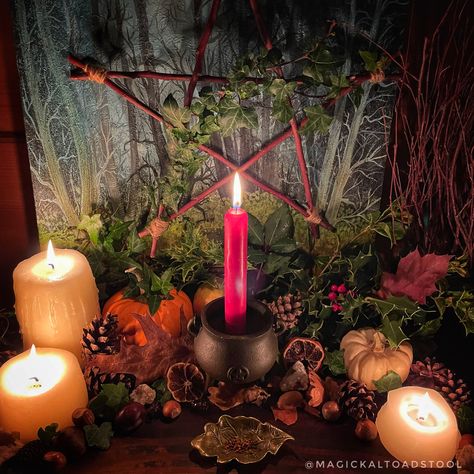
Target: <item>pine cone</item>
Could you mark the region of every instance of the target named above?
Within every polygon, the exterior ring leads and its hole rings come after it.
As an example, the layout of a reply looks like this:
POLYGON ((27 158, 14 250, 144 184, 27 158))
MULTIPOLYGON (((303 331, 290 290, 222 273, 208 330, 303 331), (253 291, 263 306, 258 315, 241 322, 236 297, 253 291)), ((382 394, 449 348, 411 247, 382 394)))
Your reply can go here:
POLYGON ((339 395, 338 402, 342 410, 357 421, 367 419, 374 421, 378 410, 378 408, 374 399, 375 395, 373 391, 369 390, 366 385, 353 380, 348 380, 341 385, 339 395))
POLYGON ((130 391, 134 389, 136 384, 136 379, 132 374, 120 373, 101 373, 98 367, 91 367, 88 372, 85 373, 85 379, 89 394, 91 398, 96 395, 100 392, 103 384, 116 384, 123 382, 130 391))
POLYGON ((266 303, 276 320, 278 322, 286 329, 290 329, 294 327, 298 324, 299 317, 302 313, 302 306, 301 295, 298 291, 295 295, 289 293, 283 296, 279 296, 276 300, 269 303, 266 303))
POLYGON ((84 356, 88 358, 95 354, 112 354, 118 352, 120 339, 119 339, 117 315, 108 314, 105 316, 97 316, 87 327, 83 329, 83 333, 82 344, 84 356))
POLYGON ((457 379, 454 373, 442 363, 438 362, 434 359, 428 357, 421 361, 416 361, 411 367, 411 371, 409 380, 410 384, 416 385, 437 390, 446 400, 455 412, 463 405, 470 403, 470 392, 467 386, 462 379, 457 379))
POLYGON ((25 444, 17 453, 2 465, 2 472, 11 472, 16 474, 39 473, 47 472, 49 464, 43 460, 43 456, 49 450, 41 440, 35 440, 25 444))

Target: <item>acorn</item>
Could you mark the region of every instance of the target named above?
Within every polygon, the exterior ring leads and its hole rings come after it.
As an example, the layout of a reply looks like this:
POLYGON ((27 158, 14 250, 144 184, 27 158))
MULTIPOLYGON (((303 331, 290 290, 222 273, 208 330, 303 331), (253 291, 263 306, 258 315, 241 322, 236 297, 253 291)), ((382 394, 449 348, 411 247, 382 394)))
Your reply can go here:
POLYGON ((121 409, 117 414, 114 421, 114 425, 118 431, 124 434, 132 432, 143 424, 146 418, 146 411, 145 407, 141 404, 136 402, 130 402, 121 409))
POLYGON ((77 408, 72 414, 72 420, 75 426, 82 427, 87 425, 91 425, 95 423, 95 416, 92 410, 88 408, 77 408))
POLYGON ((67 464, 67 459, 65 455, 61 452, 59 451, 49 451, 43 456, 43 460, 51 464, 56 472, 64 468, 67 464))
POLYGON ((372 441, 376 439, 378 434, 377 428, 374 422, 368 419, 358 420, 355 430, 355 433, 358 438, 364 441, 372 441))
POLYGON ((87 446, 83 429, 77 426, 71 426, 65 428, 58 433, 54 443, 54 448, 59 451, 65 454, 68 459, 77 460, 87 452, 87 446))
POLYGON ((174 400, 169 400, 163 405, 162 412, 164 417, 171 419, 175 419, 180 415, 182 410, 181 407, 180 403, 174 400))
POLYGON ((339 404, 335 401, 328 401, 323 404, 321 409, 323 418, 327 421, 336 421, 340 418, 342 413, 339 404))

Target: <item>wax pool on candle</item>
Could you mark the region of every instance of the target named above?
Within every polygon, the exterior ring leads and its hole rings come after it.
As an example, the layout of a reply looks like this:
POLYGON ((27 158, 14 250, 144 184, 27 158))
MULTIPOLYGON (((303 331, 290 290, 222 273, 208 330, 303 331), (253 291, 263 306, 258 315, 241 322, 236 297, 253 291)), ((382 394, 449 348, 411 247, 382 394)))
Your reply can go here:
POLYGON ((27 349, 33 344, 39 347, 54 347, 71 351, 81 360, 81 347, 82 329, 100 312, 98 297, 98 291, 88 262, 84 255, 74 250, 64 249, 56 250, 55 255, 50 242, 48 252, 42 252, 20 263, 13 272, 15 299, 15 309, 23 339, 24 348, 27 349))
POLYGON ((58 423, 60 429, 72 424, 72 413, 75 409, 87 406, 88 400, 87 391, 83 375, 76 357, 70 352, 58 349, 42 348, 36 349, 32 346, 31 350, 23 353, 7 361, 0 369, 0 426, 6 431, 20 433, 20 439, 25 442, 35 439, 39 428, 44 427, 52 423, 58 423))
POLYGON ((405 387, 388 392, 388 400, 379 411, 376 422, 382 444, 392 455, 402 462, 417 463, 420 468, 420 462, 445 463, 453 459, 460 439, 456 418, 452 410, 440 394, 434 390, 417 387, 405 387))
POLYGON ((241 198, 240 182, 237 172, 234 179, 234 192, 233 207, 227 211, 224 217, 224 290, 226 331, 232 334, 244 334, 246 326, 247 288, 247 252, 248 230, 248 216, 246 212, 240 208, 241 198))

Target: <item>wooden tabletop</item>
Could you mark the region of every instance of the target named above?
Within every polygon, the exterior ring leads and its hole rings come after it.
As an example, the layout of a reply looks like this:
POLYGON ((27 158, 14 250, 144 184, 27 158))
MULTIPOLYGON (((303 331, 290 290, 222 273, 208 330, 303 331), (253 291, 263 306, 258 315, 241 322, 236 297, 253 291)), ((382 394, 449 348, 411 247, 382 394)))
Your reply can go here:
MULTIPOLYGON (((273 420, 270 410, 251 406, 245 406, 230 410, 227 414, 234 416, 240 415, 253 416, 263 421, 268 421, 292 435, 296 439, 286 443, 275 456, 267 455, 261 462, 250 465, 244 465, 234 462, 226 464, 217 464, 214 458, 203 458, 190 445, 191 440, 202 432, 206 422, 216 422, 222 413, 216 408, 212 408, 205 414, 195 413, 185 409, 178 419, 169 423, 158 421, 146 424, 130 436, 113 438, 110 450, 103 452, 90 450, 78 464, 68 466, 64 474, 161 474, 230 473, 310 473, 314 472, 335 473, 360 473, 364 472, 405 473, 414 472, 385 466, 385 461, 394 460, 383 447, 378 439, 370 443, 365 443, 357 439, 354 434, 354 423, 349 419, 332 425, 304 413, 299 413, 299 421, 294 426, 287 426, 273 420), (335 467, 337 461, 344 462, 343 467, 321 469, 313 466, 316 461, 332 462, 335 467), (359 466, 357 461, 373 461, 383 466, 378 469, 368 469, 368 464, 359 466)), ((456 470, 421 470, 425 474, 430 473, 445 474, 456 470)))

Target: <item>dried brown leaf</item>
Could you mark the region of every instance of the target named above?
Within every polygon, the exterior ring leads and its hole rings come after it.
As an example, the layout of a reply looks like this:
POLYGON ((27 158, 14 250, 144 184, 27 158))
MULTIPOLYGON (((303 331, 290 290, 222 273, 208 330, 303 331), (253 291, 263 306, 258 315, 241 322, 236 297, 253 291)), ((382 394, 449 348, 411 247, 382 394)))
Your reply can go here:
MULTIPOLYGON (((119 353, 110 355, 97 354, 87 360, 85 370, 94 367, 98 367, 102 373, 127 373, 135 376, 137 385, 151 382, 166 375, 170 366, 177 362, 195 362, 192 338, 184 331, 180 337, 173 337, 158 326, 149 315, 139 315, 134 315, 141 325, 147 340, 147 344, 143 346, 125 344, 122 340, 119 353)), ((182 315, 182 325, 186 323, 182 315)))
POLYGON ((272 406, 272 410, 274 417, 275 420, 279 420, 283 422, 283 423, 287 425, 291 425, 295 424, 298 418, 298 416, 296 408, 290 409, 280 409, 272 406))

